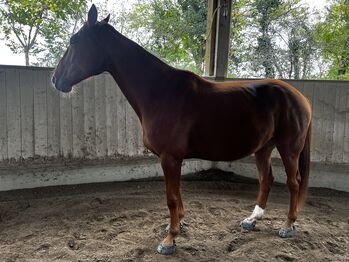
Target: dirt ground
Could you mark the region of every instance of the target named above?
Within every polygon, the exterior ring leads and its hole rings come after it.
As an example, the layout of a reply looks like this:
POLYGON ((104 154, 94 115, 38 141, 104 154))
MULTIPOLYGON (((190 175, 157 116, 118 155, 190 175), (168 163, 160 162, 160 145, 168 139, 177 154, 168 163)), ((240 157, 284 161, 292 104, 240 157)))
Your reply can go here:
POLYGON ((162 261, 349 261, 349 193, 323 189, 311 189, 305 209, 300 215, 297 224, 298 235, 291 239, 281 239, 276 234, 286 217, 288 205, 288 189, 282 185, 274 185, 264 219, 259 222, 255 231, 247 233, 241 232, 238 223, 252 212, 258 187, 256 181, 243 179, 235 175, 214 170, 183 178, 182 191, 186 213, 185 221, 189 224, 185 233, 178 237, 177 242, 178 249, 175 255, 166 257, 156 254, 156 246, 165 236, 164 230, 168 218, 163 181, 141 181, 57 187, 7 192, 0 193, 0 261, 162 261))

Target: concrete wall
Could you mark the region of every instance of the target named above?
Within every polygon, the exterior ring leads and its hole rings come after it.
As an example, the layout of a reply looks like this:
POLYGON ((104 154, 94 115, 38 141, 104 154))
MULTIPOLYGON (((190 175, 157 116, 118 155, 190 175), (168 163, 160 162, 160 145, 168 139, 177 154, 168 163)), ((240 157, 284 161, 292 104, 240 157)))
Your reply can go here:
POLYGON ((26 159, 36 157, 59 157, 88 158, 92 159, 108 157, 144 155, 145 151, 142 141, 141 127, 137 117, 110 75, 104 74, 87 80, 78 85, 74 90, 74 94, 66 95, 55 90, 51 84, 51 70, 43 68, 32 68, 8 67, 0 66, 0 161, 11 159, 26 159))
MULTIPOLYGON (((315 162, 334 164, 342 164, 349 163, 349 81, 344 81, 328 80, 324 81, 316 80, 285 80, 298 89, 301 93, 307 97, 311 103, 313 111, 312 141, 311 148, 311 160, 315 162)), ((274 152, 274 156, 278 157, 277 152, 274 152)))
POLYGON ((302 80, 289 80, 288 82, 295 86, 300 91, 310 100, 312 106, 313 112, 312 141, 311 156, 312 161, 317 162, 334 164, 335 163, 349 163, 349 81, 324 81, 302 80))
MULTIPOLYGON (((133 158, 149 158, 150 154, 145 149, 142 143, 142 133, 140 124, 137 117, 110 75, 104 74, 82 82, 72 95, 65 95, 52 88, 50 80, 53 69, 9 66, 0 66, 0 180, 13 179, 1 190, 24 187, 23 183, 14 182, 14 177, 18 175, 16 165, 24 166, 29 170, 39 170, 32 165, 38 161, 42 164, 39 169, 46 168, 56 162, 63 163, 84 159, 86 164, 89 160, 133 158)), ((346 165, 349 161, 349 81, 334 81, 288 80, 308 97, 312 104, 314 114, 313 122, 312 162, 329 165, 346 165)), ((208 168, 207 162, 195 161, 195 171, 208 168)), ((60 174, 54 184, 65 183, 60 174)), ((53 184, 44 182, 45 178, 32 186, 53 184)), ((101 181, 92 177, 88 180, 82 178, 81 182, 101 181)), ((108 181, 115 180, 123 180, 128 178, 108 177, 108 181)), ((220 164, 221 169, 226 169, 222 166, 229 164, 220 164)), ((79 182, 78 178, 69 181, 79 182)))

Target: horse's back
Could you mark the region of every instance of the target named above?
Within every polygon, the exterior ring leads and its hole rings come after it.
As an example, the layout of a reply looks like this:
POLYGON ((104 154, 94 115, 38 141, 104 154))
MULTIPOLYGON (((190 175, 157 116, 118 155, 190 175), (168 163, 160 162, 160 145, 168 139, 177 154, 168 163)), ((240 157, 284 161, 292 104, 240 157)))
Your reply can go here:
POLYGON ((281 80, 269 79, 263 80, 252 80, 218 83, 213 84, 210 89, 206 88, 205 97, 216 105, 222 103, 222 106, 229 108, 229 103, 234 103, 234 108, 240 108, 239 112, 241 113, 241 110, 250 111, 245 109, 248 108, 255 112, 254 117, 262 117, 270 114, 274 114, 274 120, 278 120, 282 122, 283 119, 293 121, 297 119, 305 117, 308 122, 311 117, 311 107, 307 98, 293 86, 288 83, 281 80))

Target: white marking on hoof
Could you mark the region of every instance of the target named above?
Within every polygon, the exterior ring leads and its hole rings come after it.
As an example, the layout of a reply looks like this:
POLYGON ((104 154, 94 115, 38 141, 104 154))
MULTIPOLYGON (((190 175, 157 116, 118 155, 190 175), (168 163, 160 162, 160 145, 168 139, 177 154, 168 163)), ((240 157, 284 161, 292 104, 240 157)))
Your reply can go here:
POLYGON ((264 214, 264 209, 263 209, 257 205, 256 205, 251 215, 243 220, 242 223, 248 223, 252 224, 253 223, 257 220, 261 219, 264 214))
POLYGON ((256 205, 251 216, 257 219, 257 220, 262 218, 262 217, 264 214, 264 209, 263 209, 257 205, 256 205))

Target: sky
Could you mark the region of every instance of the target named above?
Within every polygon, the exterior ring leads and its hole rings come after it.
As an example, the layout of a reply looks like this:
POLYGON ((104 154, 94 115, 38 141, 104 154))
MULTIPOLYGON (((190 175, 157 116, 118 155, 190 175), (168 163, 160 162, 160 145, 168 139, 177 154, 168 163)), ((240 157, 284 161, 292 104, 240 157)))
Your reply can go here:
MULTIPOLYGON (((15 54, 5 45, 4 40, 2 40, 1 33, 0 31, 0 64, 15 65, 25 65, 24 56, 23 54, 15 54)), ((303 3, 308 5, 312 8, 315 8, 322 11, 325 6, 326 0, 302 0, 303 3)), ((117 2, 119 0, 109 0, 109 7, 113 6, 117 7, 119 5, 113 5, 113 2, 117 2)), ((95 3, 97 6, 100 1, 102 0, 92 0, 91 2, 95 3)))

